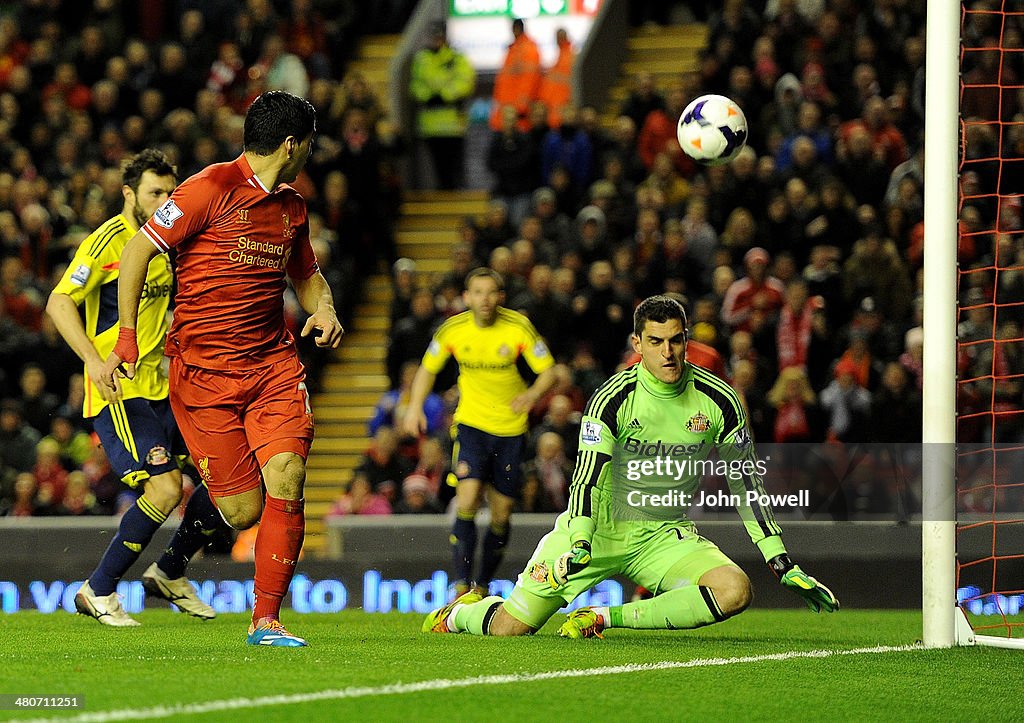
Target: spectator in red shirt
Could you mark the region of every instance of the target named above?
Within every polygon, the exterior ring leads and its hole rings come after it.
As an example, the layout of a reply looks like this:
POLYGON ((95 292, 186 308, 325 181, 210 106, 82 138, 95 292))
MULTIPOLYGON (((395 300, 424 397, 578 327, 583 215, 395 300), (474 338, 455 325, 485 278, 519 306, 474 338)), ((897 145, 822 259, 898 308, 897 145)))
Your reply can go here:
POLYGON ((778 279, 769 275, 767 270, 771 260, 770 254, 762 247, 754 247, 745 254, 743 263, 747 273, 735 281, 729 286, 722 304, 721 317, 723 322, 733 329, 748 330, 750 315, 755 309, 771 314, 781 308, 784 302, 784 287, 778 279))
POLYGON ((55 95, 62 96, 68 108, 80 111, 88 111, 91 101, 91 91, 89 87, 79 81, 77 71, 73 63, 67 62, 56 65, 53 81, 44 87, 40 97, 44 101, 55 95))
POLYGON ((676 85, 668 91, 665 109, 655 108, 648 113, 639 133, 637 144, 640 157, 649 171, 653 169, 655 159, 661 152, 666 152, 670 155, 679 174, 685 178, 692 178, 696 172, 696 167, 693 161, 683 153, 678 143, 676 130, 678 119, 688 101, 682 85, 676 85))
POLYGON ((778 352, 778 367, 780 371, 795 366, 806 368, 808 359, 808 352, 811 342, 814 311, 821 307, 821 298, 809 296, 807 284, 801 279, 791 281, 787 286, 785 293, 785 303, 781 309, 776 332, 776 344, 778 352))
POLYGON ((820 437, 821 414, 816 404, 815 396, 804 371, 798 367, 791 367, 782 371, 767 396, 767 400, 774 412, 774 419, 771 424, 773 442, 780 443, 817 441, 820 437))
POLYGON ((874 96, 865 101, 861 117, 842 124, 839 129, 839 142, 846 145, 854 128, 863 128, 870 134, 875 155, 883 159, 890 172, 909 158, 907 143, 903 135, 895 125, 890 122, 886 104, 882 96, 874 96))

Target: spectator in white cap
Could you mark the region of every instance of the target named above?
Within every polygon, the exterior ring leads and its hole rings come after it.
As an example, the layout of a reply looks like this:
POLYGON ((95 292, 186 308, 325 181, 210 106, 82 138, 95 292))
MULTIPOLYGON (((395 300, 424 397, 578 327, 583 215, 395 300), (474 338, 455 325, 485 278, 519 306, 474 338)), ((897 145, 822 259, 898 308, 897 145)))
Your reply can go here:
POLYGON ((392 511, 396 514, 435 514, 443 511, 439 502, 432 490, 429 480, 424 474, 414 473, 407 476, 402 482, 401 498, 395 505, 392 511))

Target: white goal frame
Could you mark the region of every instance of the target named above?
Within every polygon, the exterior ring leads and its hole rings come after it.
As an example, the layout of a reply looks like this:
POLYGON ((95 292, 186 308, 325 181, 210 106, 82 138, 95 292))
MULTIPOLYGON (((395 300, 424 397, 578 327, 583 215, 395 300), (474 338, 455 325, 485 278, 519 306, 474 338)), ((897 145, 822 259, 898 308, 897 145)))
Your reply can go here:
POLYGON ((924 191, 925 242, 924 247, 924 318, 923 441, 927 451, 923 456, 922 553, 922 580, 923 644, 930 648, 946 648, 956 645, 985 645, 1024 650, 1024 639, 976 634, 956 600, 956 385, 957 263, 959 199, 958 191, 961 1, 938 0, 928 3, 926 29, 925 166, 928 170, 924 191))

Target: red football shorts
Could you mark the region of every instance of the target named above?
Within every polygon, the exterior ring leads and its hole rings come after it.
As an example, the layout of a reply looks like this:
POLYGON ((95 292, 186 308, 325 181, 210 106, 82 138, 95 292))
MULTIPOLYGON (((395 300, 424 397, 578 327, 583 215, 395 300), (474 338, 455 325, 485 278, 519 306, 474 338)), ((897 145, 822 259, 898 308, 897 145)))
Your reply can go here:
POLYGON ((256 369, 243 371, 210 370, 186 365, 177 357, 171 357, 169 375, 171 404, 176 421, 196 465, 212 496, 216 498, 238 494, 260 487, 262 480, 260 470, 276 453, 291 452, 306 459, 313 437, 313 417, 305 382, 304 368, 297 357, 256 369))

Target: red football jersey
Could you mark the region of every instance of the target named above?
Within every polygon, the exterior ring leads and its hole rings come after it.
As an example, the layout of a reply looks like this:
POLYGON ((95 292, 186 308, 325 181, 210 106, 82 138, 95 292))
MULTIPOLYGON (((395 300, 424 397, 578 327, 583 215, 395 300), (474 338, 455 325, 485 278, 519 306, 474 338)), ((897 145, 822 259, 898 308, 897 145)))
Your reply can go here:
POLYGON ((294 339, 286 327, 284 315, 285 274, 302 281, 319 271, 309 239, 306 204, 300 195, 286 183, 268 191, 252 171, 243 155, 232 162, 212 165, 183 182, 141 229, 161 252, 177 248, 176 274, 178 283, 173 321, 166 346, 166 355, 180 356, 186 364, 209 369, 248 369, 268 365, 294 354, 294 339))

